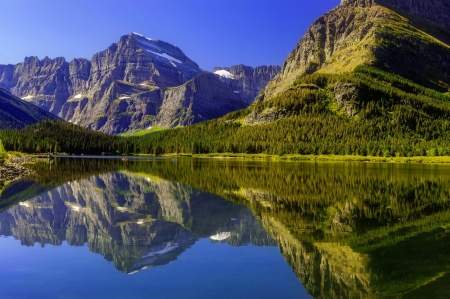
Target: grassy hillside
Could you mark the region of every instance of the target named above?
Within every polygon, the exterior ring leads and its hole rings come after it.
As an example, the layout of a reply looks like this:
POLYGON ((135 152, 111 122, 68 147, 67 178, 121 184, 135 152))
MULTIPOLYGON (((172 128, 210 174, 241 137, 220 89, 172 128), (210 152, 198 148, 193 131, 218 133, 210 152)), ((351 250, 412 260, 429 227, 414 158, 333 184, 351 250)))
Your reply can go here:
POLYGON ((178 153, 240 153, 285 155, 290 154, 382 156, 386 157, 441 156, 450 154, 450 95, 425 87, 395 74, 372 67, 359 67, 353 72, 341 74, 328 74, 318 73, 301 77, 295 81, 287 91, 268 100, 254 104, 249 108, 231 113, 223 117, 184 128, 177 128, 136 137, 119 137, 91 131, 68 123, 49 121, 20 130, 10 131, 0 131, 0 136, 7 150, 30 152, 42 152, 51 149, 71 153, 98 154, 105 152, 116 154, 131 153, 153 154, 178 153))

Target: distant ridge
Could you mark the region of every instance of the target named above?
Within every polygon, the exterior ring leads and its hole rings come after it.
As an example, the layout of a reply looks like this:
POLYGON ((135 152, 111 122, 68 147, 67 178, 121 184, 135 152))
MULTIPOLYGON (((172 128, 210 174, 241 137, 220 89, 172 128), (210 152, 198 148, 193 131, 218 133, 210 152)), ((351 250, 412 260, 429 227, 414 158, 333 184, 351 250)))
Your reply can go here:
POLYGON ((20 129, 25 127, 25 126, 34 124, 47 119, 53 120, 60 119, 52 114, 38 107, 19 98, 14 96, 1 87, 0 90, 0 129, 20 129))

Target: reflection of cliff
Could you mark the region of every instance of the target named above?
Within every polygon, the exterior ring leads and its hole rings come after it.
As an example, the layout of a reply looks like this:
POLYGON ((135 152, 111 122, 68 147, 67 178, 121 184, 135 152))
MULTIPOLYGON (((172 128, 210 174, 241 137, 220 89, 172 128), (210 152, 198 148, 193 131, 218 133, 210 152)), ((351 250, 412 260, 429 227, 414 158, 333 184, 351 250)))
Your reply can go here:
POLYGON ((370 278, 370 272, 367 266, 369 259, 368 255, 356 253, 348 246, 337 243, 317 243, 303 242, 291 234, 288 229, 275 219, 270 217, 264 217, 263 222, 264 226, 276 240, 283 255, 310 294, 317 298, 365 298, 371 293, 370 278))
MULTIPOLYGON (((424 195, 421 199, 424 203, 416 201, 399 203, 392 211, 374 213, 368 208, 362 210, 360 203, 347 201, 335 203, 327 206, 317 205, 311 202, 309 208, 303 209, 285 198, 260 190, 242 189, 238 192, 261 218, 264 227, 276 241, 283 255, 310 294, 317 298, 412 298, 413 294, 420 294, 419 298, 429 298, 426 292, 433 285, 442 290, 447 290, 446 284, 450 262, 450 255, 447 249, 450 242, 450 211, 448 207, 448 200, 441 200, 447 186, 429 185, 434 187, 430 190, 411 187, 418 194, 424 195), (381 226, 378 224, 404 208, 406 215, 415 215, 393 221, 393 226, 381 226)), ((373 205, 375 195, 371 194, 371 207, 375 210, 381 208, 373 205)), ((409 190, 403 187, 397 196, 409 190)), ((390 201, 395 202, 396 198, 391 197, 390 201)), ((382 196, 392 196, 391 192, 382 196)), ((430 183, 423 182, 418 185, 430 183)))
POLYGON ((60 245, 65 240, 71 245, 80 246, 86 243, 91 251, 103 255, 107 260, 112 261, 119 270, 130 273, 146 268, 166 264, 176 259, 179 254, 196 242, 199 237, 208 237, 224 228, 235 225, 233 235, 244 236, 250 234, 244 230, 252 230, 252 225, 259 225, 255 230, 261 233, 261 240, 269 238, 260 225, 249 212, 243 212, 244 207, 225 200, 218 196, 198 191, 180 184, 124 172, 106 174, 64 184, 49 191, 42 190, 41 194, 27 201, 24 201, 0 214, 0 235, 11 235, 21 240, 22 244, 31 246, 35 243, 60 245), (242 228, 242 223, 248 224, 242 228))

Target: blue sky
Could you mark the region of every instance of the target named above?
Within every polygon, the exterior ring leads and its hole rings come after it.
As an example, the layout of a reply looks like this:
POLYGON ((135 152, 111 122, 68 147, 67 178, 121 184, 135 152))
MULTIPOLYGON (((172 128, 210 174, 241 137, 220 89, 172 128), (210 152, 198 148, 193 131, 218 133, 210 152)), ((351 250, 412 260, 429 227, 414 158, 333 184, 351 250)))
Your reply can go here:
POLYGON ((93 54, 105 49, 119 40, 120 36, 133 32, 138 32, 148 37, 162 40, 176 45, 202 68, 211 71, 216 66, 229 66, 240 64, 255 66, 267 64, 277 64, 281 65, 314 20, 324 13, 339 5, 340 0, 226 0, 129 0, 125 1, 111 0, 15 0, 2 2, 2 16, 0 20, 0 39, 2 43, 0 50, 0 64, 15 64, 23 61, 25 56, 37 56, 41 59, 47 56, 51 58, 62 56, 69 61, 74 58, 91 58, 93 54))

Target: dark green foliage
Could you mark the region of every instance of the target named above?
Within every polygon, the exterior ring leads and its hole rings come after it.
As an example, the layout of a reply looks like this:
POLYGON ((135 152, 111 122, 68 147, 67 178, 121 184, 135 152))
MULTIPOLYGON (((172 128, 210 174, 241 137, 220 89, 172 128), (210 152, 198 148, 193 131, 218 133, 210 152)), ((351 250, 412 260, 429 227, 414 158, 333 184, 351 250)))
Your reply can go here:
POLYGON ((10 151, 17 151, 29 153, 42 153, 50 151, 55 152, 63 152, 81 154, 95 154, 99 155, 103 152, 118 154, 127 153, 134 138, 127 139, 112 135, 108 135, 101 132, 91 131, 83 127, 60 121, 51 121, 47 120, 35 125, 30 126, 20 130, 8 130, 0 131, 0 135, 6 149, 10 151))

